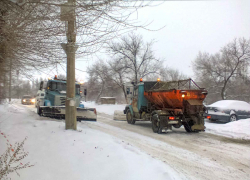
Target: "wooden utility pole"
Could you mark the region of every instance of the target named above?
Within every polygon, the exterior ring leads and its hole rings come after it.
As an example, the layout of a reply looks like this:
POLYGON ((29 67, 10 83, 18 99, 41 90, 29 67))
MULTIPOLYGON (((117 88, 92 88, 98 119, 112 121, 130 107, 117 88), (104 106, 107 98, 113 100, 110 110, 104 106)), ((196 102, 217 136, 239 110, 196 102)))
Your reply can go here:
POLYGON ((76 48, 77 48, 75 43, 76 41, 76 29, 75 25, 76 21, 75 10, 75 0, 68 0, 68 3, 65 4, 61 6, 61 19, 62 21, 66 21, 66 28, 67 26, 66 32, 67 40, 67 44, 61 44, 64 49, 67 55, 67 83, 66 102, 66 106, 65 125, 65 129, 72 129, 76 130, 77 128, 76 114, 75 99, 75 54, 76 48))
POLYGON ((10 62, 9 71, 9 102, 11 102, 11 97, 12 93, 11 95, 12 87, 12 58, 10 58, 10 62))

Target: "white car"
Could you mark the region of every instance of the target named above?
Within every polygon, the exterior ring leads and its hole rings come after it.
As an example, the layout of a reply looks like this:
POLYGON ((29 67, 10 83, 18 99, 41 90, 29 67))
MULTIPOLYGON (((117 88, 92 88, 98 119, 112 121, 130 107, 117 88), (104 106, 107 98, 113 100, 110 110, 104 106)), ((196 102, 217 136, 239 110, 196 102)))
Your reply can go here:
POLYGON ((45 96, 45 91, 38 90, 35 100, 35 107, 37 107, 37 106, 41 100, 43 100, 45 96))

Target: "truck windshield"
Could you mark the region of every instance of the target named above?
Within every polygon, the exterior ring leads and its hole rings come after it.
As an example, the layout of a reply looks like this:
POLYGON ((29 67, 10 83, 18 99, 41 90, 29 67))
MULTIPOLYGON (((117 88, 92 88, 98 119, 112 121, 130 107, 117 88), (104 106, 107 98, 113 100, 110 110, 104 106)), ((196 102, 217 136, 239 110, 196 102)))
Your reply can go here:
POLYGON ((65 83, 57 83, 57 90, 62 91, 66 91, 66 87, 67 87, 65 83))
POLYGON ((24 98, 33 98, 30 96, 26 95, 24 96, 22 97, 24 98))
MULTIPOLYGON (((58 82, 52 82, 49 84, 50 90, 55 91, 55 90, 60 91, 65 91, 66 93, 67 87, 66 83, 58 82)), ((76 84, 75 87, 75 93, 79 95, 80 93, 80 85, 76 84)))

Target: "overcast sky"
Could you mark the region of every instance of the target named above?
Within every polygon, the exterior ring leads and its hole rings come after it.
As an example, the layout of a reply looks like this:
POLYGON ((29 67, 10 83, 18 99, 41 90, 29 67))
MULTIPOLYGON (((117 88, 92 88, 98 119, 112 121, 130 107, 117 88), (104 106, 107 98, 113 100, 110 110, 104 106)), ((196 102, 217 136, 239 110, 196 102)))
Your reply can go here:
MULTIPOLYGON (((151 25, 147 28, 152 29, 156 29, 165 26, 163 29, 155 32, 140 29, 135 32, 142 34, 145 41, 149 41, 153 39, 156 41, 153 48, 157 57, 165 59, 164 64, 181 71, 185 74, 192 78, 194 78, 191 62, 195 59, 199 51, 213 53, 217 52, 225 45, 235 38, 241 37, 250 38, 250 0, 236 0, 232 1, 226 0, 222 1, 166 1, 162 4, 156 7, 149 7, 139 10, 138 14, 138 18, 142 23, 147 21, 148 22, 153 21, 151 25)), ((94 60, 98 60, 93 56, 93 60, 88 62, 85 61, 77 62, 75 67, 86 71, 86 67, 91 65, 94 60)), ((86 79, 86 74, 76 71, 76 78, 86 79)))

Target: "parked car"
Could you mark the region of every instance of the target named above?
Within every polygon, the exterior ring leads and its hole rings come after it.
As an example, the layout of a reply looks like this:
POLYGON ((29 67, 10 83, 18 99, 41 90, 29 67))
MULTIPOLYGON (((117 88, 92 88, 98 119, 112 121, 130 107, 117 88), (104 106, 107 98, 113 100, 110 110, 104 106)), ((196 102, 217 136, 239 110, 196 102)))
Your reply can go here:
POLYGON ((222 101, 218 101, 210 105, 206 106, 206 112, 205 114, 206 118, 212 121, 220 121, 229 122, 236 121, 240 119, 243 119, 250 118, 250 104, 246 102, 242 101, 234 100, 220 100, 222 101))
POLYGON ((40 103, 39 102, 43 100, 45 96, 45 92, 40 90, 38 90, 35 100, 35 107, 38 107, 36 106, 40 103))
POLYGON ((35 104, 35 98, 34 98, 30 95, 24 95, 21 100, 22 105, 23 104, 27 104, 25 105, 30 104, 35 104))

